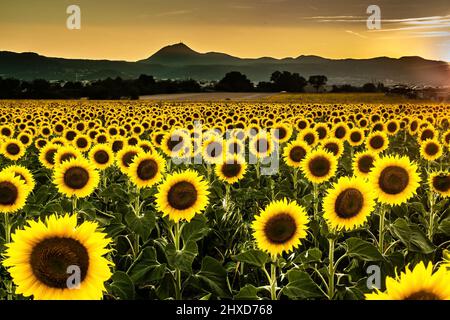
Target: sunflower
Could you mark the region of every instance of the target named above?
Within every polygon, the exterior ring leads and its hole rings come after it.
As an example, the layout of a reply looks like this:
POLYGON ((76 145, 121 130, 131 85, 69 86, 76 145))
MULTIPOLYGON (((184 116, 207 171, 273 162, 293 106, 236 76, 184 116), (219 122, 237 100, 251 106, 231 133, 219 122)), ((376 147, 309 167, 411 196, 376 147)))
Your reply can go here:
POLYGON ((54 182, 58 189, 58 191, 68 197, 74 196, 78 198, 83 198, 89 196, 95 189, 98 185, 99 181, 99 173, 89 161, 82 157, 66 161, 56 168, 54 176, 54 182))
POLYGON ((15 212, 23 208, 30 190, 25 183, 21 178, 15 175, 15 173, 7 170, 3 170, 0 174, 0 212, 7 213, 15 212))
POLYGON ((80 151, 79 151, 74 147, 70 145, 66 145, 68 146, 63 146, 59 147, 54 156, 55 167, 56 166, 58 166, 62 164, 62 163, 71 159, 75 159, 81 157, 82 157, 82 155, 80 151))
POLYGON ((226 139, 225 144, 226 156, 229 156, 234 154, 243 155, 245 152, 245 147, 243 141, 237 138, 226 139))
POLYGON ((55 164, 55 155, 58 150, 58 145, 52 144, 54 143, 49 143, 43 147, 40 151, 39 156, 39 160, 42 165, 47 168, 50 169, 54 168, 55 164))
POLYGON ((371 189, 371 187, 363 178, 355 177, 342 177, 331 188, 323 200, 324 217, 331 229, 339 230, 344 229, 349 231, 363 225, 375 207, 375 197, 371 189))
POLYGON ((367 294, 365 296, 367 300, 450 300, 450 273, 444 268, 440 268, 435 272, 433 274, 433 264, 430 262, 426 267, 423 262, 419 262, 412 270, 407 266, 405 271, 395 278, 389 277, 386 278, 386 291, 382 292, 378 290, 376 292, 367 294))
POLYGON ((25 147, 21 142, 20 140, 14 139, 7 139, 1 146, 1 153, 8 159, 12 161, 16 161, 23 157, 25 153, 26 148, 25 147))
POLYGON ((277 201, 273 201, 263 210, 256 216, 252 224, 253 234, 259 249, 270 253, 273 258, 285 252, 289 252, 300 245, 301 240, 307 237, 307 229, 308 217, 306 211, 303 207, 298 205, 295 201, 289 202, 285 199, 277 201))
POLYGON ((228 156, 222 163, 216 164, 215 168, 215 172, 218 178, 223 181, 231 184, 235 183, 243 178, 245 174, 247 166, 245 160, 241 157, 235 154, 236 155, 228 156))
POLYGON ((278 142, 280 144, 288 141, 290 138, 292 134, 293 129, 291 125, 287 123, 278 123, 272 127, 271 134, 272 132, 272 138, 278 142))
POLYGON ((162 156, 156 152, 152 153, 153 154, 141 152, 134 158, 127 172, 130 177, 132 182, 138 187, 141 188, 150 187, 155 184, 159 182, 162 178, 165 171, 166 166, 166 162, 162 156))
POLYGON ((380 153, 388 148, 389 142, 387 135, 383 132, 377 131, 368 135, 365 142, 366 144, 366 148, 371 151, 373 152, 380 153))
POLYGON ((222 138, 212 137, 203 142, 202 149, 202 153, 203 157, 206 162, 211 164, 214 163, 219 163, 223 161, 225 153, 224 152, 224 143, 222 138))
POLYGON ((393 119, 389 121, 388 121, 386 125, 386 131, 388 135, 392 136, 396 134, 399 130, 400 128, 400 124, 398 120, 393 119))
POLYGON ((21 133, 17 138, 25 147, 29 146, 33 141, 32 136, 28 133, 21 133))
POLYGON ((195 171, 191 170, 185 170, 187 171, 178 172, 167 176, 165 181, 158 187, 158 192, 156 196, 156 201, 157 209, 163 213, 163 216, 169 216, 169 219, 177 222, 181 220, 185 220, 189 221, 198 213, 202 212, 207 206, 209 202, 208 196, 209 194, 207 182, 195 171))
POLYGON ((297 138, 297 139, 305 142, 311 147, 315 146, 316 144, 319 140, 318 134, 316 130, 308 128, 309 129, 302 130, 299 134, 297 138))
POLYGON ((16 230, 13 236, 13 242, 7 245, 3 265, 8 268, 14 282, 17 286, 16 293, 39 300, 98 300, 102 298, 105 291, 104 282, 111 277, 110 265, 113 263, 102 257, 110 251, 107 247, 112 241, 104 233, 97 231, 99 225, 95 222, 86 221, 77 227, 77 215, 58 216, 52 215, 44 221, 37 221, 29 220, 27 226, 20 230, 16 230), (74 282, 74 275, 77 270, 79 283, 74 282))
POLYGON ((439 172, 434 172, 430 174, 428 184, 429 182, 430 189, 432 190, 443 197, 450 197, 450 172, 448 171, 441 171, 439 172))
POLYGON ((300 167, 301 161, 305 158, 306 154, 310 151, 310 147, 307 143, 303 141, 296 140, 291 142, 284 148, 283 153, 283 157, 286 164, 292 167, 296 168, 300 167))
POLYGON ((181 157, 185 155, 191 151, 191 140, 190 135, 183 130, 176 129, 164 135, 161 145, 162 150, 167 156, 172 157, 181 157))
POLYGON ((142 151, 139 147, 133 146, 126 146, 116 154, 116 162, 122 172, 126 174, 133 160, 137 155, 139 153, 142 151))
POLYGON ((87 151, 90 149, 91 145, 91 141, 88 135, 76 135, 78 136, 74 139, 73 144, 77 149, 83 152, 87 151))
POLYGON ((351 146, 357 146, 361 145, 364 141, 365 135, 363 130, 359 128, 354 128, 350 130, 347 140, 351 146))
POLYGON ((421 129, 420 130, 418 136, 418 142, 420 143, 429 139, 434 139, 437 135, 437 134, 436 130, 432 127, 426 127, 421 129))
POLYGON ((322 145, 323 149, 331 153, 337 158, 339 159, 342 155, 344 151, 344 143, 342 140, 335 138, 329 138, 322 140, 322 145))
POLYGON ((250 139, 249 144, 249 150, 252 155, 261 158, 269 157, 272 152, 274 147, 273 145, 273 141, 270 137, 266 132, 261 132, 256 135, 250 139))
POLYGON ((441 157, 443 153, 443 149, 438 140, 434 139, 428 139, 424 141, 423 141, 420 146, 420 153, 422 157, 423 158, 429 161, 434 161, 441 157))
POLYGON ((387 156, 377 159, 374 163, 374 167, 369 174, 369 181, 376 193, 379 202, 392 205, 399 205, 405 202, 413 196, 419 186, 420 179, 417 166, 410 161, 408 157, 404 156, 387 156))
POLYGON ((308 153, 302 161, 301 165, 301 169, 306 178, 313 183, 319 184, 328 181, 333 175, 334 177, 337 167, 337 160, 335 156, 328 152, 322 149, 318 149, 308 153))
POLYGON ((4 169, 2 172, 12 172, 15 176, 20 178, 23 181, 30 192, 34 189, 35 185, 35 181, 32 174, 30 170, 23 166, 19 165, 13 165, 4 169))
POLYGON ((352 165, 354 175, 366 178, 368 178, 369 174, 369 173, 372 169, 374 165, 375 160, 378 159, 378 154, 370 151, 363 151, 356 154, 355 154, 352 165))
POLYGON ((100 170, 104 170, 111 166, 113 164, 114 160, 114 156, 110 146, 107 144, 96 144, 89 152, 89 156, 88 154, 89 159, 94 166, 98 169, 100 170))

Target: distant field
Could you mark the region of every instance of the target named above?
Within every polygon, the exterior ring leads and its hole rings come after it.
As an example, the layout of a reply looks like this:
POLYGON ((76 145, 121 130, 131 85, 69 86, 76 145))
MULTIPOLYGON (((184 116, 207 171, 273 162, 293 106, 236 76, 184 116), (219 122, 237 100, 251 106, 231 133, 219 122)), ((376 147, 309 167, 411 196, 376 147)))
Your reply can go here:
POLYGON ((237 93, 215 92, 210 92, 206 93, 165 94, 139 97, 143 100, 168 101, 185 101, 194 102, 217 101, 243 101, 276 102, 311 103, 327 103, 333 104, 356 103, 411 103, 428 102, 423 100, 415 100, 402 97, 395 97, 387 96, 382 93, 253 93, 237 93))

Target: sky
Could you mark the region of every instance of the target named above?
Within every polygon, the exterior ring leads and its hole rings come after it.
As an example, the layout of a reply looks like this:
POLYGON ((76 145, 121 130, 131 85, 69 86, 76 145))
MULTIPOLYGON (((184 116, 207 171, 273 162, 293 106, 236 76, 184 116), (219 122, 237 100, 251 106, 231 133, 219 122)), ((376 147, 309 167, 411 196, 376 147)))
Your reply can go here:
POLYGON ((393 0, 369 1, 343 0, 335 1, 313 0, 116 0, 42 0, 38 1, 0 0, 0 51, 33 52, 53 57, 103 59, 135 61, 146 58, 166 45, 182 42, 198 52, 224 52, 238 57, 253 58, 265 56, 280 58, 304 55, 317 55, 329 58, 369 58, 379 56, 399 57, 404 56, 421 56, 428 59, 450 61, 450 5, 448 0, 393 0), (69 30, 66 26, 67 15, 66 10, 69 5, 79 5, 81 12, 81 30, 69 30), (366 23, 369 16, 367 9, 369 5, 376 5, 380 8, 381 28, 369 30, 366 23))

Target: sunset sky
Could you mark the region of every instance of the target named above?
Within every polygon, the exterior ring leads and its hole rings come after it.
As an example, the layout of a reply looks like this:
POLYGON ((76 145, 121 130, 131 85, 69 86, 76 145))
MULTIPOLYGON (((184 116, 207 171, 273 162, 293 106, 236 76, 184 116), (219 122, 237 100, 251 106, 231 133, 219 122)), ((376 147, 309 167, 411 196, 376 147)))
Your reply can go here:
POLYGON ((43 55, 72 58, 110 59, 133 61, 146 58, 164 46, 182 41, 198 52, 218 51, 241 57, 273 56, 277 58, 294 57, 304 54, 312 54, 330 58, 365 58, 377 56, 388 56, 395 57, 417 55, 431 59, 450 61, 450 6, 448 0, 419 0, 401 1, 397 0, 369 1, 343 0, 335 1, 313 0, 233 0, 223 1, 201 0, 120 0, 80 0, 76 1, 52 0, 29 1, 17 0, 0 0, 0 50, 21 52, 32 51, 43 55), (372 4, 380 5, 382 22, 381 30, 368 30, 366 26, 367 7, 372 4), (78 4, 81 9, 81 30, 70 30, 66 29, 67 5, 78 4))

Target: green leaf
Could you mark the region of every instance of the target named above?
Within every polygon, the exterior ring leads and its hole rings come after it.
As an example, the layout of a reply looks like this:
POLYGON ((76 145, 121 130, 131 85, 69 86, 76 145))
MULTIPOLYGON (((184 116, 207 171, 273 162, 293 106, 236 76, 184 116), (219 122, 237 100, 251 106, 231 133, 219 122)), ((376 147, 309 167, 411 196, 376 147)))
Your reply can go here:
POLYGON ((174 245, 170 243, 166 247, 166 251, 165 251, 168 263, 172 267, 191 274, 192 272, 192 264, 195 258, 198 253, 198 249, 195 241, 188 241, 181 250, 176 250, 174 245))
POLYGON ((300 270, 295 269, 291 269, 287 274, 289 282, 283 289, 283 293, 287 296, 292 299, 303 299, 323 297, 323 294, 315 282, 311 278, 308 273, 300 270))
POLYGON ((404 218, 398 218, 391 227, 392 233, 406 246, 409 251, 418 252, 429 254, 434 251, 435 247, 428 239, 419 227, 419 226, 413 224, 409 224, 404 218))
POLYGON ((240 290, 234 297, 234 299, 239 300, 260 300, 260 298, 257 294, 259 289, 249 283, 242 288, 240 290))
POLYGON ((263 268, 269 259, 269 256, 265 253, 259 250, 251 249, 251 250, 243 252, 233 257, 235 260, 256 266, 263 268))
POLYGON ((205 236, 206 236, 210 229, 208 228, 207 221, 206 217, 203 215, 197 215, 197 216, 193 218, 190 222, 185 224, 183 227, 182 233, 181 235, 184 242, 195 241, 197 241, 201 239, 205 236))
POLYGON ((125 221, 127 225, 132 232, 137 234, 145 241, 150 237, 151 232, 155 226, 155 214, 152 212, 145 212, 143 216, 137 217, 132 211, 128 211, 125 216, 125 221))
POLYGON ((135 264, 129 272, 130 277, 133 282, 137 284, 142 283, 148 282, 157 281, 163 278, 166 270, 166 265, 162 264, 157 261, 156 251, 154 247, 148 247, 144 248, 135 264))
POLYGON ((347 248, 347 253, 350 257, 354 257, 366 261, 378 261, 383 260, 383 257, 376 247, 372 244, 364 240, 357 238, 353 237, 346 240, 347 248))
POLYGON ((302 265, 309 264, 315 262, 320 262, 322 257, 322 253, 320 249, 318 248, 312 248, 301 253, 294 259, 294 263, 299 263, 304 264, 302 265))
POLYGON ((123 300, 133 300, 135 297, 135 290, 133 282, 128 275, 124 272, 120 271, 116 271, 111 278, 112 282, 110 286, 112 293, 118 297, 123 300))
POLYGON ((200 271, 196 274, 196 278, 200 280, 204 285, 200 288, 204 289, 206 287, 213 293, 220 297, 229 297, 230 295, 228 288, 227 281, 227 273, 225 269, 221 263, 215 259, 209 256, 203 258, 200 271))
POLYGON ((438 233, 443 234, 447 236, 450 236, 450 217, 446 217, 448 218, 442 220, 439 225, 438 228, 438 233))

